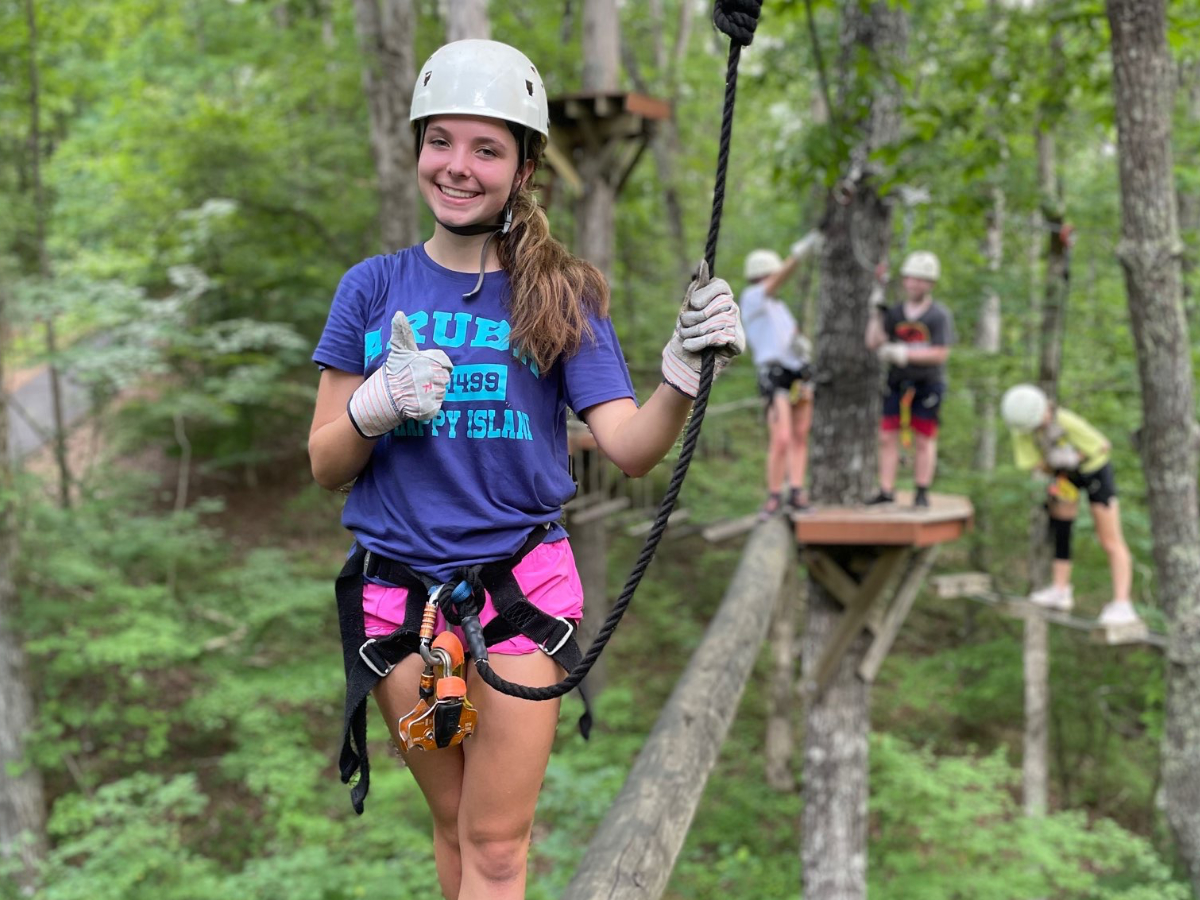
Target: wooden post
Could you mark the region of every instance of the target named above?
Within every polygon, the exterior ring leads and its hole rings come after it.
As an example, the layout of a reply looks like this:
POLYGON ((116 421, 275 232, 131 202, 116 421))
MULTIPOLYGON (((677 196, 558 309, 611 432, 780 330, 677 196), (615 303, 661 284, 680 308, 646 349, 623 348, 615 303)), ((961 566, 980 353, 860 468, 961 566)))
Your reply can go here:
POLYGON ((376 169, 380 201, 380 235, 383 252, 390 253, 413 244, 419 239, 417 181, 413 176, 416 161, 408 118, 413 88, 417 76, 413 45, 417 14, 412 0, 354 0, 355 24, 363 65, 362 78, 369 111, 369 136, 376 169))
POLYGON ((1023 766, 1023 809, 1027 816, 1043 816, 1047 808, 1048 780, 1047 724, 1049 701, 1049 685, 1048 625, 1045 617, 1035 614, 1025 616, 1023 652, 1025 693, 1025 720, 1023 766))
MULTIPOLYGON (((586 652, 611 608, 607 587, 608 520, 606 515, 589 516, 582 513, 571 518, 569 526, 571 544, 585 597, 584 616, 580 626, 578 638, 582 649, 586 652)), ((606 655, 602 654, 584 680, 584 689, 592 697, 598 696, 606 681, 606 655)))
MULTIPOLYGON (((599 268, 606 278, 611 280, 613 250, 615 189, 605 176, 603 146, 586 149, 578 166, 584 187, 575 207, 578 225, 576 252, 599 268)), ((611 608, 607 593, 607 522, 603 517, 573 528, 572 541, 585 598, 585 612, 579 635, 587 647, 611 608)), ((615 0, 585 0, 583 14, 583 86, 585 90, 616 90, 619 70, 619 34, 615 0)), ((603 689, 605 676, 603 655, 586 680, 586 686, 594 697, 603 689)), ((591 461, 595 467, 609 464, 596 453, 591 461)))
POLYGON ((673 866, 765 638, 786 569, 793 565, 793 541, 783 522, 774 519, 759 526, 749 538, 740 563, 718 611, 656 723, 621 790, 598 829, 562 898, 569 900, 657 900, 666 888, 673 866))

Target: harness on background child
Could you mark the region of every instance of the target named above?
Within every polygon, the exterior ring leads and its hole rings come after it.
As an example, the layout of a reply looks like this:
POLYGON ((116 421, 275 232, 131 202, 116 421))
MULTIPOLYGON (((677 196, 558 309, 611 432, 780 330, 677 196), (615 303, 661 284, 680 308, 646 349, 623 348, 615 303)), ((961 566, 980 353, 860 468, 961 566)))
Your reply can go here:
MULTIPOLYGON (((335 584, 346 676, 345 717, 339 767, 343 783, 349 783, 357 771, 361 774, 350 792, 355 811, 361 814, 369 785, 369 765, 366 738, 366 698, 400 661, 416 652, 426 661, 417 707, 401 719, 401 737, 407 748, 434 749, 456 745, 474 730, 475 712, 465 697, 463 646, 456 636, 447 630, 432 641, 437 610, 466 633, 472 657, 487 659, 487 648, 521 634, 531 639, 569 674, 582 660, 574 622, 542 612, 527 599, 512 571, 527 554, 542 543, 549 526, 539 525, 531 532, 519 550, 503 561, 460 568, 447 583, 439 583, 404 563, 372 553, 356 543, 335 584), (362 595, 364 578, 373 578, 409 589, 403 624, 386 637, 368 638, 365 632, 362 595), (479 617, 487 591, 498 614, 487 626, 480 626, 479 617)), ((585 739, 592 726, 591 704, 581 689, 585 710, 578 723, 585 739)))

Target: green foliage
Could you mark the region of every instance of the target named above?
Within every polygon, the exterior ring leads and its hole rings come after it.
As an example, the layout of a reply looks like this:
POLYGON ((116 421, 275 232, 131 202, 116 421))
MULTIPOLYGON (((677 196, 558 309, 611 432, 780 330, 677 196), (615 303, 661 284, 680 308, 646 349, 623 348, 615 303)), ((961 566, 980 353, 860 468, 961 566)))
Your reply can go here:
POLYGON ((961 758, 935 756, 927 750, 916 750, 885 734, 872 739, 872 839, 871 894, 893 900, 954 900, 969 886, 970 896, 984 900, 1012 900, 1041 897, 1133 900, 1137 898, 1189 898, 1189 887, 1173 879, 1169 870, 1147 842, 1105 819, 1091 823, 1079 812, 1061 812, 1041 818, 1025 818, 1014 798, 1020 777, 999 754, 961 758))
MULTIPOLYGON (((52 278, 39 277, 28 106, 30 55, 23 3, 0 4, 0 209, 0 255, 18 268, 15 357, 23 364, 53 363, 95 388, 98 401, 140 385, 107 420, 106 438, 126 448, 189 449, 198 474, 293 459, 307 425, 314 379, 307 363, 340 273, 377 249, 375 187, 352 3, 38 0, 42 170, 52 278), (43 349, 45 323, 53 321, 63 346, 53 361, 43 349)), ((21 615, 39 706, 28 755, 48 780, 53 845, 38 897, 336 900, 438 891, 423 799, 372 721, 373 787, 366 817, 354 818, 332 767, 341 715, 341 663, 329 582, 344 548, 336 498, 311 488, 279 504, 253 496, 239 522, 213 500, 166 512, 158 482, 121 471, 96 472, 69 513, 22 497, 21 615)), ((845 176, 853 105, 882 78, 894 77, 905 91, 901 139, 870 160, 893 212, 892 262, 919 245, 937 250, 945 270, 937 295, 954 310, 959 331, 940 441, 939 487, 971 496, 979 530, 948 551, 947 568, 983 559, 1003 591, 1024 592, 1029 513, 1039 490, 1003 461, 994 473, 975 467, 976 399, 1034 373, 1041 271, 1046 235, 1029 224, 1044 203, 1036 173, 1035 123, 1055 128, 1066 218, 1076 225, 1061 400, 1110 435, 1141 609, 1159 626, 1144 480, 1129 435, 1140 423, 1137 374, 1116 247, 1120 227, 1105 24, 1097 0, 1023 7, 980 0, 909 3, 909 54, 884 72, 852 59, 853 85, 838 94, 839 4, 811 4, 838 117, 821 122, 816 58, 802 3, 770 3, 743 62, 717 271, 740 289, 741 259, 756 246, 784 248, 822 218, 827 187, 845 176), (992 356, 969 348, 982 295, 990 288, 1003 300, 1002 353, 992 356), (999 191, 1004 196, 1004 265, 989 271, 979 240, 999 191), (904 187, 928 190, 930 201, 905 203, 904 187)), ((1160 659, 1138 650, 1108 650, 1056 632, 1052 646, 1052 792, 1057 813, 1029 822, 1016 807, 1022 679, 1019 628, 992 613, 922 598, 873 689, 872 895, 886 898, 1039 897, 1169 900, 1186 895, 1144 835, 1163 835, 1154 800, 1164 701, 1160 659)), ((703 547, 693 539, 665 541, 607 655, 612 685, 601 699, 598 735, 587 745, 573 732, 577 703, 568 699, 541 801, 531 857, 531 899, 557 897, 721 598, 739 551, 703 547)), ((670 883, 669 897, 796 896, 799 795, 765 788, 760 762, 766 691, 748 690, 670 883)), ((645 91, 673 102, 686 257, 700 258, 708 225, 727 45, 697 14, 679 63, 670 55, 684 0, 622 6, 627 71, 638 71, 645 91)), ((623 188, 617 212, 612 314, 644 397, 658 384, 657 358, 684 289, 654 153, 646 153, 623 188)), ((750 512, 762 501, 764 426, 757 405, 709 418, 680 502, 698 523, 750 512)), ((538 63, 552 95, 580 88, 580 30, 560 3, 491 4, 494 37, 520 44, 538 63)), ((1109 591, 1104 560, 1086 513, 1077 528, 1076 592, 1082 609, 1097 610, 1109 591)), ((1200 194, 1200 119, 1180 89, 1175 136, 1180 200, 1200 194)), ((1195 71, 1196 0, 1170 4, 1170 40, 1184 76, 1195 71)), ((715 385, 711 406, 755 397, 753 365, 740 360, 715 385)), ((418 3, 417 57, 441 42, 434 2, 418 3)), ((556 235, 572 243, 573 213, 560 183, 548 195, 556 235)), ((639 543, 616 536, 609 593, 619 591, 639 543)), ((799 310, 817 290, 811 282, 786 294, 799 310)), ((660 494, 666 469, 649 476, 660 494)))
POLYGON ((217 898, 220 881, 216 865, 188 850, 185 837, 186 826, 195 825, 207 806, 194 777, 185 775, 168 780, 145 773, 105 785, 91 797, 75 796, 57 804, 49 828, 57 843, 43 873, 49 888, 38 895, 51 900, 80 900, 84 898, 122 898, 128 900, 217 898))

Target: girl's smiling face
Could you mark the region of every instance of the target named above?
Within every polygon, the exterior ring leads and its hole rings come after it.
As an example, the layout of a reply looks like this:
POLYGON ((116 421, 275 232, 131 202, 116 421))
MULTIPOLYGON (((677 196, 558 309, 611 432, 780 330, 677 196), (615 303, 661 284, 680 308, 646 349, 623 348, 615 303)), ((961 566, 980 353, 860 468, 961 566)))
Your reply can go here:
POLYGON ((419 189, 438 223, 461 226, 496 222, 524 174, 518 172, 519 149, 515 137, 504 122, 491 118, 455 115, 430 118, 426 126, 417 167, 419 189))

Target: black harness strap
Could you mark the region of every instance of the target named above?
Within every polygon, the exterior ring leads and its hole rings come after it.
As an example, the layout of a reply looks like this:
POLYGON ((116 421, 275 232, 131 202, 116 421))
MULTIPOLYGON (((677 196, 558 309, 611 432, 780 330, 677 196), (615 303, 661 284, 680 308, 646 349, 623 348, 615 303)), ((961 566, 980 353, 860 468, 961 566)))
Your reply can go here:
POLYGON ((364 800, 369 788, 369 763, 366 734, 366 698, 400 660, 417 650, 422 608, 420 603, 406 603, 405 622, 391 634, 383 638, 366 638, 363 610, 363 572, 367 551, 356 543, 351 554, 335 582, 339 622, 342 640, 346 681, 343 741, 339 759, 341 780, 348 785, 357 771, 360 776, 351 789, 351 799, 356 813, 362 814, 364 800))
MULTIPOLYGON (((356 544, 335 583, 347 683, 342 747, 339 760, 341 780, 349 785, 356 772, 360 775, 350 790, 355 813, 361 814, 369 787, 369 765, 366 737, 366 701, 369 694, 397 663, 418 649, 421 619, 429 590, 440 584, 405 564, 371 552, 356 544), (364 577, 374 578, 409 589, 403 624, 385 638, 366 638, 362 600, 364 577)), ((546 527, 538 526, 514 555, 498 562, 459 569, 451 582, 465 581, 485 587, 498 614, 482 631, 488 647, 522 634, 531 639, 569 674, 583 658, 575 636, 576 626, 568 620, 545 613, 527 599, 512 572, 516 565, 545 539, 546 527)), ((443 613, 452 624, 460 624, 461 616, 450 600, 451 591, 445 590, 438 601, 443 613)), ((578 727, 586 740, 593 723, 590 698, 580 689, 585 708, 578 727)))

